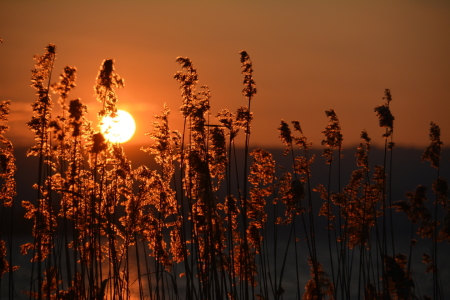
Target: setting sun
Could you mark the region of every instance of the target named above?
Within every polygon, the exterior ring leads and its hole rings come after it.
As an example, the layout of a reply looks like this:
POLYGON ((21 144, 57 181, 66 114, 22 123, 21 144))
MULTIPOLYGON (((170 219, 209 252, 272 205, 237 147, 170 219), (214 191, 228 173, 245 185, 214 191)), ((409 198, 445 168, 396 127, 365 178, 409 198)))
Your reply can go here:
POLYGON ((114 143, 123 143, 129 140, 134 134, 136 129, 136 125, 134 120, 132 116, 127 112, 122 110, 118 110, 116 117, 112 118, 108 116, 103 118, 100 124, 100 129, 106 139, 114 143))

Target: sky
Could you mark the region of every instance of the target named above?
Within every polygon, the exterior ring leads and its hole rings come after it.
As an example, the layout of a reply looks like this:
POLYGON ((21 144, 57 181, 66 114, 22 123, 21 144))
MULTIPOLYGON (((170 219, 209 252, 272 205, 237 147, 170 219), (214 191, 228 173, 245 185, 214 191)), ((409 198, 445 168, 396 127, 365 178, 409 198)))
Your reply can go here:
POLYGON ((31 71, 34 67, 33 55, 43 55, 45 46, 52 43, 57 45, 57 54, 53 82, 58 81, 58 76, 66 65, 77 67, 77 86, 69 95, 69 99, 80 98, 89 108, 89 120, 98 125, 97 114, 101 104, 96 101, 93 87, 103 59, 114 59, 116 71, 125 81, 125 88, 118 90, 118 108, 129 112, 135 117, 137 125, 136 134, 128 143, 146 147, 152 141, 144 134, 151 130, 155 115, 160 114, 165 102, 171 110, 170 125, 172 130, 182 130, 182 119, 178 110, 182 102, 178 83, 172 76, 182 68, 175 61, 177 56, 190 57, 199 75, 199 85, 207 85, 211 91, 211 123, 215 123, 214 117, 223 107, 233 111, 248 104, 242 93, 242 79, 239 51, 246 50, 252 61, 258 93, 252 101, 253 119, 251 145, 265 147, 281 146, 277 129, 282 119, 300 121, 304 133, 315 147, 321 147, 322 133, 328 122, 325 111, 333 108, 339 117, 344 139, 344 148, 357 145, 362 129, 367 130, 375 145, 383 145, 382 130, 373 108, 384 103, 384 89, 389 88, 394 98, 390 105, 394 118, 394 143, 404 147, 426 147, 429 143, 428 135, 431 120, 440 125, 444 146, 450 142, 450 1, 334 1, 252 0, 208 1, 143 0, 113 1, 59 1, 1 0, 0 5, 0 74, 0 101, 11 99, 10 131, 7 135, 17 146, 33 145, 33 133, 25 126, 31 117, 31 104, 36 100, 35 91, 30 86, 31 71))

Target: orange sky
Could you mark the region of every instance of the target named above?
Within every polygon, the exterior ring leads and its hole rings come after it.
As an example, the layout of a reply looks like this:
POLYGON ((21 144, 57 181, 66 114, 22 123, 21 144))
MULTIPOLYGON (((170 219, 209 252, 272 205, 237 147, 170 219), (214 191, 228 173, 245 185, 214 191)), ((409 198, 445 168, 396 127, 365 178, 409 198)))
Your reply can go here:
POLYGON ((252 60, 258 92, 251 105, 254 116, 251 144, 265 147, 279 145, 277 128, 281 120, 300 120, 305 135, 319 148, 323 137, 321 132, 328 123, 324 110, 334 108, 340 118, 345 148, 358 143, 361 130, 366 129, 376 145, 384 142, 373 107, 383 103, 384 88, 390 88, 393 96, 391 107, 394 117, 394 139, 398 146, 424 146, 428 144, 429 122, 434 121, 441 126, 443 144, 450 145, 450 1, 208 1, 50 1, 2 0, 0 7, 0 78, 0 100, 12 100, 11 130, 8 136, 16 145, 33 143, 32 134, 24 124, 31 118, 31 105, 35 100, 34 91, 30 86, 30 70, 34 68, 33 55, 44 53, 44 48, 49 42, 58 45, 54 81, 65 65, 77 66, 77 88, 69 94, 70 99, 79 98, 89 106, 89 118, 95 122, 99 104, 95 99, 93 87, 100 65, 104 59, 114 58, 117 73, 125 79, 125 89, 119 91, 118 108, 128 111, 135 116, 138 128, 135 137, 129 142, 145 146, 150 140, 143 134, 150 130, 154 115, 160 112, 165 101, 171 110, 171 128, 182 130, 179 109, 181 102, 179 87, 172 75, 181 68, 174 60, 178 56, 186 56, 192 59, 199 73, 200 85, 208 85, 212 93, 212 118, 222 107, 235 111, 239 106, 248 105, 241 94, 243 77, 240 73, 239 50, 247 50, 252 60))

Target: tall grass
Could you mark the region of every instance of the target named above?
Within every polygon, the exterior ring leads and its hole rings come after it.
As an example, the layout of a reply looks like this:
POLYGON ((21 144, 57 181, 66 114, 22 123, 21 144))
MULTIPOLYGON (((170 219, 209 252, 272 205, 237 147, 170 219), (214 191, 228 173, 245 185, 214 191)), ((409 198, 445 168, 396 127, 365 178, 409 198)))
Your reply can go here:
MULTIPOLYGON (((69 93, 75 88, 76 72, 74 67, 65 67, 58 82, 51 84, 57 46, 49 44, 43 56, 36 56, 36 69, 32 71, 32 86, 37 90, 32 117, 28 125, 35 135, 36 144, 29 149, 28 155, 37 156, 36 198, 21 201, 26 213, 24 217, 34 221, 30 233, 33 240, 21 246, 22 254, 32 253, 28 290, 16 291, 14 277, 17 269, 12 258, 15 220, 3 216, 15 213, 16 198, 15 159, 13 146, 3 135, 8 129, 7 124, 0 127, 0 150, 2 217, 0 250, 2 275, 9 274, 5 298, 14 299, 22 294, 31 299, 297 299, 414 299, 421 297, 412 264, 415 238, 430 240, 431 253, 421 257, 432 277, 433 299, 444 299, 442 281, 438 263, 441 259, 438 243, 450 240, 450 207, 447 181, 439 174, 441 149, 440 130, 437 124, 431 123, 430 144, 423 157, 437 169, 433 190, 436 196, 432 207, 425 204, 425 186, 420 186, 403 201, 392 202, 393 146, 393 117, 390 111, 391 92, 385 89, 386 103, 375 108, 381 127, 386 127, 384 163, 373 167, 369 162, 370 139, 366 130, 361 133, 362 141, 356 150, 356 166, 347 185, 343 185, 341 166, 343 139, 337 113, 332 109, 325 111, 330 120, 323 133, 324 156, 329 168, 327 182, 313 187, 311 181, 312 149, 297 120, 292 122, 293 129, 283 120, 278 128, 281 139, 291 160, 291 164, 279 168, 272 153, 263 149, 251 149, 252 104, 256 94, 253 65, 247 52, 240 51, 240 60, 244 77, 243 100, 247 103, 233 112, 224 108, 212 119, 210 108, 211 91, 205 86, 198 87, 198 74, 190 58, 176 58, 182 69, 173 76, 179 82, 182 100, 180 111, 185 123, 180 132, 170 128, 170 109, 165 105, 148 133, 152 145, 141 148, 158 164, 156 170, 144 165, 133 168, 121 145, 108 142, 86 119, 87 106, 79 99, 69 100, 69 93), (411 221, 411 246, 407 254, 395 253, 394 211, 405 212, 411 221), (61 114, 54 116, 51 90, 58 95, 61 114), (323 231, 325 226, 327 246, 318 245, 318 234, 323 231), (238 138, 244 139, 244 149, 235 146, 238 138), (317 201, 316 192, 321 196, 322 202, 317 201)), ((124 87, 124 81, 115 71, 113 59, 102 62, 94 90, 102 106, 98 118, 116 115, 118 98, 115 89, 124 87)), ((0 120, 7 122, 9 100, 0 104, 0 120)))

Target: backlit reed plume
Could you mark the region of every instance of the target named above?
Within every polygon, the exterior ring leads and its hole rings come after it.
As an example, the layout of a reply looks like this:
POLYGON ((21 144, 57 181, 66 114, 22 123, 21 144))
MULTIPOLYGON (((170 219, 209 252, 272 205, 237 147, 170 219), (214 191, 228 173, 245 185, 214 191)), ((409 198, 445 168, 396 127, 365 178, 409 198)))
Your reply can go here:
MULTIPOLYGON (((426 149, 422 156, 422 161, 430 161, 432 167, 437 168, 437 179, 433 182, 433 186, 436 196, 435 195, 434 212, 434 221, 435 225, 433 234, 432 239, 433 239, 432 254, 432 258, 435 264, 439 266, 438 257, 438 252, 436 242, 437 244, 438 230, 437 226, 440 223, 438 213, 438 202, 442 202, 440 203, 443 204, 443 210, 447 211, 445 197, 446 199, 445 190, 446 190, 444 180, 440 176, 441 147, 444 145, 440 138, 440 128, 435 122, 431 122, 430 126, 430 130, 429 137, 431 141, 430 145, 426 149)), ((433 296, 436 298, 440 291, 439 285, 435 284, 439 281, 433 279, 434 288, 433 292, 433 296)), ((436 279, 437 275, 436 269, 433 273, 433 278, 436 279)), ((448 227, 445 224, 444 227, 448 227)))
POLYGON ((124 87, 124 80, 115 72, 113 59, 107 59, 103 61, 103 62, 100 70, 96 80, 96 84, 94 88, 97 95, 97 99, 102 105, 102 109, 98 112, 99 117, 109 116, 114 117, 117 111, 116 104, 118 100, 114 88, 119 88, 124 87))
MULTIPOLYGON (((51 192, 47 178, 50 175, 47 162, 50 156, 51 144, 48 128, 51 121, 51 117, 52 103, 49 92, 51 84, 51 77, 56 54, 56 45, 50 44, 45 48, 45 52, 42 56, 36 55, 34 58, 36 62, 34 71, 32 69, 31 85, 36 91, 37 100, 32 104, 33 112, 32 118, 27 124, 30 130, 34 133, 36 144, 29 149, 27 155, 39 156, 39 166, 37 182, 33 187, 38 191, 35 205, 29 201, 23 201, 22 205, 27 211, 25 217, 34 221, 32 232, 35 242, 22 245, 21 253, 26 253, 30 250, 33 250, 33 262, 37 262, 37 291, 42 285, 42 262, 50 253, 53 243, 52 236, 55 229, 55 215, 52 207, 51 192)), ((36 271, 33 263, 29 294, 33 294, 34 285, 33 280, 36 271)), ((41 293, 38 293, 38 300, 42 297, 41 293)), ((51 290, 47 290, 48 297, 51 290)))
POLYGON ((379 119, 379 126, 383 128, 386 128, 386 133, 382 137, 387 138, 391 136, 393 132, 393 123, 395 119, 392 114, 390 110, 389 105, 392 100, 392 97, 389 89, 385 89, 385 97, 382 98, 386 100, 386 103, 382 105, 375 107, 374 111, 376 112, 377 116, 379 119))
POLYGON ((287 155, 292 149, 293 143, 293 136, 288 124, 283 120, 281 120, 281 123, 279 127, 277 128, 279 132, 279 138, 285 146, 285 149, 283 155, 287 155))
MULTIPOLYGON (((245 50, 239 51, 241 64, 241 72, 244 76, 243 84, 244 86, 242 92, 248 103, 247 107, 242 107, 238 109, 236 116, 236 120, 242 120, 245 127, 245 133, 244 164, 243 177, 243 194, 241 194, 242 208, 242 215, 243 227, 247 229, 247 190, 248 158, 250 142, 250 133, 252 116, 251 109, 251 101, 257 93, 256 84, 253 78, 253 65, 249 55, 245 50)), ((243 235, 243 251, 244 261, 248 261, 248 247, 247 230, 244 230, 243 235)), ((253 271, 244 269, 244 278, 254 278, 249 274, 253 271)), ((246 284, 244 293, 247 298, 248 296, 248 287, 246 284)), ((252 285, 252 292, 253 290, 253 283, 252 285)))
POLYGON ((244 85, 243 94, 247 99, 251 100, 256 95, 257 91, 255 82, 252 75, 253 71, 252 62, 247 52, 245 51, 240 51, 241 61, 242 74, 244 75, 244 79, 243 83, 244 85))
POLYGON ((431 166, 437 169, 439 168, 441 157, 440 158, 441 148, 443 144, 440 139, 440 130, 439 126, 435 123, 431 122, 430 128, 430 132, 429 136, 431 141, 430 145, 428 146, 422 156, 422 161, 429 161, 431 164, 431 166))
MULTIPOLYGON (((392 179, 393 175, 392 171, 393 167, 393 151, 395 144, 393 141, 394 123, 395 119, 390 110, 390 102, 392 101, 392 97, 390 89, 385 89, 383 100, 386 100, 385 104, 376 106, 374 109, 378 118, 380 127, 385 128, 385 132, 382 136, 385 138, 384 156, 383 165, 384 171, 388 176, 388 180, 384 179, 382 183, 382 208, 383 212, 382 223, 382 249, 383 255, 387 255, 388 247, 388 233, 387 228, 390 227, 390 232, 389 232, 391 239, 390 241, 392 250, 392 256, 396 255, 395 254, 394 227, 392 210, 386 211, 385 210, 392 205, 392 179), (388 164, 388 156, 387 151, 390 150, 389 165, 388 164)), ((389 288, 384 285, 385 292, 389 288)), ((383 273, 387 270, 383 269, 383 273)))
POLYGON ((316 280, 312 278, 308 282, 305 287, 305 292, 303 295, 302 300, 307 300, 330 299, 334 299, 334 289, 333 284, 327 275, 323 268, 322 264, 316 262, 315 265, 309 257, 308 262, 311 267, 311 277, 318 277, 318 279, 316 280), (314 265, 318 267, 315 268, 314 265))
MULTIPOLYGON (((333 109, 325 111, 326 116, 330 119, 324 131, 322 131, 325 137, 321 143, 326 147, 323 151, 323 156, 327 164, 329 164, 327 192, 325 192, 324 187, 319 186, 318 190, 324 198, 326 195, 326 204, 323 204, 320 214, 321 212, 322 216, 326 212, 328 221, 328 245, 330 253, 331 271, 334 285, 336 283, 333 257, 331 256, 332 242, 330 229, 334 229, 334 235, 335 239, 340 241, 344 239, 340 230, 342 226, 340 208, 342 207, 338 205, 337 220, 333 215, 333 210, 331 201, 332 191, 332 178, 333 154, 334 150, 338 150, 338 177, 337 175, 338 196, 341 191, 341 156, 343 137, 339 120, 336 113, 333 109)), ((338 267, 339 271, 341 268, 339 265, 338 267)), ((334 246, 337 250, 337 245, 334 246)), ((337 292, 337 285, 336 290, 337 292)))
POLYGON ((322 145, 324 145, 327 147, 324 151, 323 155, 326 159, 327 164, 333 162, 332 151, 336 149, 337 150, 342 151, 342 147, 343 137, 341 133, 341 129, 338 118, 334 110, 331 109, 326 111, 326 114, 330 119, 329 123, 326 128, 322 133, 325 135, 325 139, 322 141, 322 145))
POLYGON ((36 62, 34 71, 32 70, 31 86, 35 89, 37 98, 35 103, 32 105, 33 111, 32 119, 27 124, 30 130, 34 132, 35 136, 36 145, 29 149, 28 155, 32 155, 37 156, 43 154, 49 147, 48 134, 46 130, 51 117, 51 110, 53 105, 50 98, 49 92, 51 75, 53 70, 53 65, 56 55, 56 46, 53 44, 49 44, 45 49, 46 51, 44 55, 40 56, 36 55, 34 58, 36 62))
POLYGON ((0 189, 0 212, 1 216, 0 227, 0 235, 6 230, 7 240, 0 240, 0 288, 4 274, 9 273, 8 288, 9 292, 7 298, 11 299, 14 286, 14 274, 11 272, 18 270, 20 266, 15 266, 12 258, 13 252, 13 229, 15 225, 14 218, 8 218, 7 214, 14 215, 14 199, 17 193, 17 188, 15 174, 17 169, 16 166, 14 152, 14 148, 12 144, 4 135, 9 129, 9 125, 6 125, 10 111, 9 106, 11 101, 8 100, 0 102, 0 120, 3 124, 0 124, 0 178, 1 182, 0 189), (8 233, 8 227, 10 228, 8 233))
MULTIPOLYGON (((16 192, 17 186, 15 179, 16 168, 14 152, 14 148, 12 144, 4 135, 10 128, 7 124, 0 124, 0 178, 2 178, 2 183, 0 191, 0 199, 3 206, 8 207, 12 207, 13 203, 14 196, 16 196, 16 192)), ((10 100, 0 102, 0 122, 7 122, 10 109, 9 110, 10 100)))
POLYGON ((383 280, 388 283, 389 294, 391 299, 412 299, 412 290, 415 286, 412 278, 407 269, 407 257, 402 254, 396 254, 395 257, 384 256, 384 263, 386 266, 386 271, 383 280))

